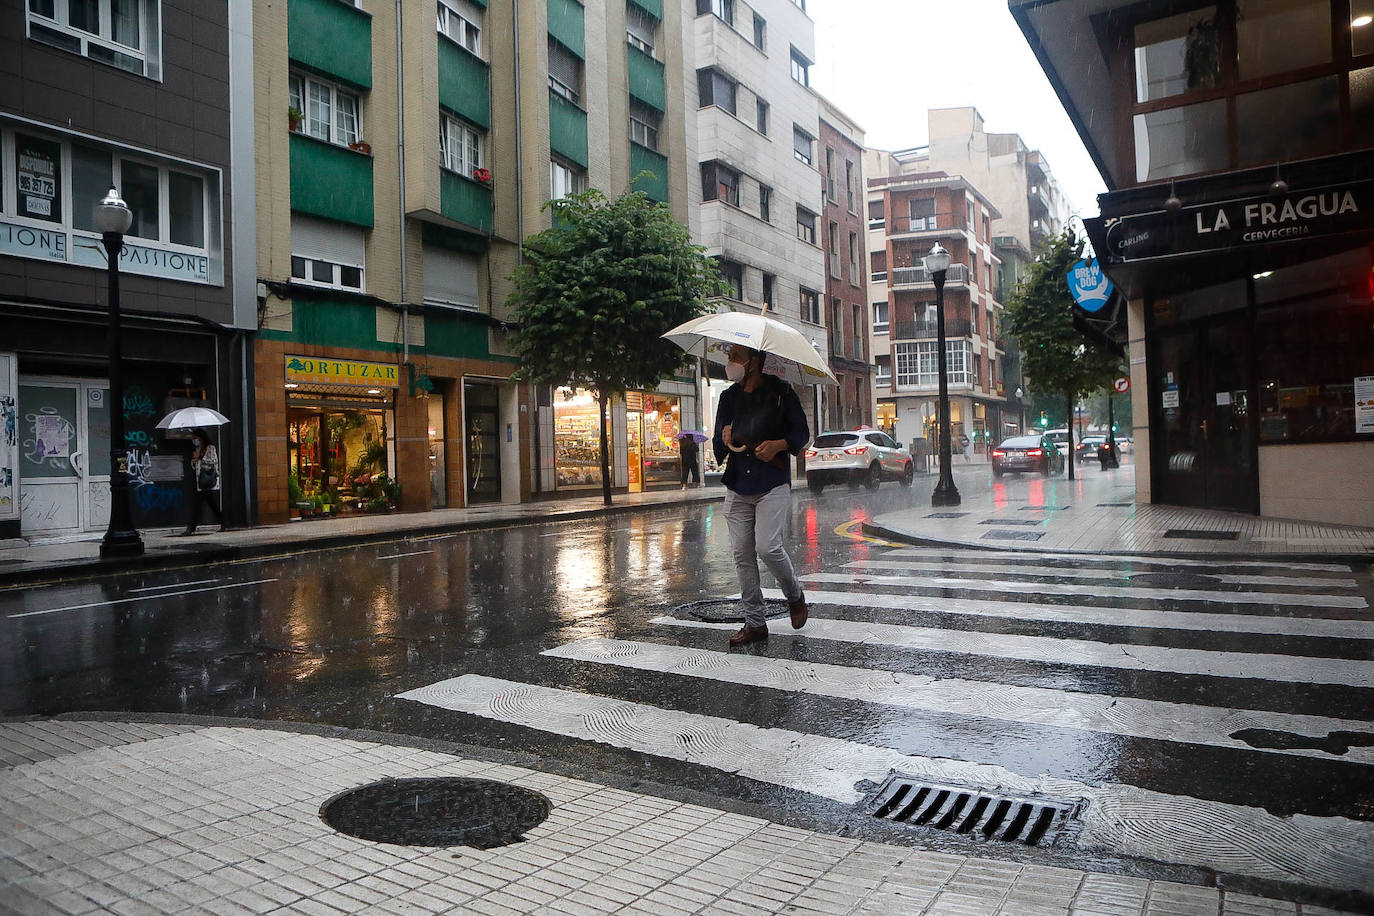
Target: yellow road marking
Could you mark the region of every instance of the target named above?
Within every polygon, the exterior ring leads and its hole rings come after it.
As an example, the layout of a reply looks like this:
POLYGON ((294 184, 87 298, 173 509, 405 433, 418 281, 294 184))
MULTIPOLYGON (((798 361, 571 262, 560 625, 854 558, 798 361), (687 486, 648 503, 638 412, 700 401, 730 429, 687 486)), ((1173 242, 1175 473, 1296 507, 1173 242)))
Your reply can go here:
POLYGON ((846 538, 889 547, 906 547, 910 545, 890 541, 867 536, 861 533, 862 520, 854 520, 838 525, 834 530, 835 534, 846 538))

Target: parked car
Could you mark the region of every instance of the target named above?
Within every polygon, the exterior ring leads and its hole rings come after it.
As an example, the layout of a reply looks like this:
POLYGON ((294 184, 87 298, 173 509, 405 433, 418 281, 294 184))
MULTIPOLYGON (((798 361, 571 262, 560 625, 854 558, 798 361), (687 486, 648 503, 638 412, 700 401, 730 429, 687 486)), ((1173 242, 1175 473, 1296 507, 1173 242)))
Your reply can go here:
POLYGON ((1004 440, 991 451, 991 466, 995 477, 1000 477, 1007 472, 1037 471, 1046 477, 1060 473, 1066 467, 1063 453, 1047 433, 1040 435, 1029 435, 1012 437, 1004 440))
POLYGON ((855 486, 863 482, 869 489, 877 489, 883 480, 896 480, 904 486, 910 486, 914 477, 914 466, 910 452, 881 430, 870 428, 861 428, 850 431, 830 431, 817 435, 805 453, 807 486, 815 493, 820 493, 827 485, 845 483, 855 486))

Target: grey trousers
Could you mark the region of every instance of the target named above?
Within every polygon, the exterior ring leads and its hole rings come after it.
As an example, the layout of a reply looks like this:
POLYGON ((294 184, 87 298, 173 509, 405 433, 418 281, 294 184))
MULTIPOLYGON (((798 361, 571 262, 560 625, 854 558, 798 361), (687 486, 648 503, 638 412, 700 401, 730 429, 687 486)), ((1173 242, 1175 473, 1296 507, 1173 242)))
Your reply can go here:
POLYGON ((802 598, 803 590, 783 545, 782 536, 790 505, 790 486, 781 485, 763 494, 742 495, 726 489, 725 512, 741 594, 745 623, 755 628, 766 624, 765 606, 761 588, 758 559, 762 559, 776 579, 785 596, 790 600, 802 598))

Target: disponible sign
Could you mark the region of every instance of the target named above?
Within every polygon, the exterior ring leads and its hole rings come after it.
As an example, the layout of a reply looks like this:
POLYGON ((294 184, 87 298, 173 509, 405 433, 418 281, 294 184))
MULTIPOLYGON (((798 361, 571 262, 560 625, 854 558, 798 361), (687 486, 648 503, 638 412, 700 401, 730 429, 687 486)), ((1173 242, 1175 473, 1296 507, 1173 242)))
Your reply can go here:
POLYGON ((1277 197, 1267 196, 1186 207, 1177 213, 1158 211, 1106 220, 1106 259, 1110 264, 1170 255, 1176 255, 1334 235, 1367 230, 1374 210, 1374 181, 1363 181, 1310 192, 1297 192, 1277 197))
POLYGON ((390 364, 288 355, 285 359, 285 382, 301 383, 386 387, 399 388, 398 368, 396 364, 390 364))

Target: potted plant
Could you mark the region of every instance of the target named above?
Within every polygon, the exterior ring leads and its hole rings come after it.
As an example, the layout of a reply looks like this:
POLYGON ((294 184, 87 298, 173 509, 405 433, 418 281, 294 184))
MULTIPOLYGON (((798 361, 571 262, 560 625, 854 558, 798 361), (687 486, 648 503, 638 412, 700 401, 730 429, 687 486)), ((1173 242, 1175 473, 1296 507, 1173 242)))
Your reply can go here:
POLYGON ((303 112, 298 108, 294 106, 290 106, 288 110, 289 128, 293 133, 299 130, 300 124, 303 119, 303 112))
POLYGON ((317 517, 322 515, 324 511, 324 498, 322 494, 317 491, 310 498, 312 517, 317 517))
POLYGON ((487 168, 473 168, 472 176, 475 181, 481 184, 489 186, 492 181, 491 173, 487 168))
POLYGON ((349 144, 350 149, 366 155, 371 155, 371 150, 370 143, 360 140, 349 144))

